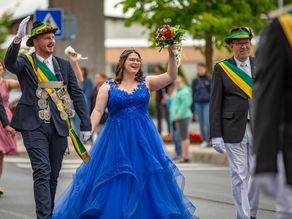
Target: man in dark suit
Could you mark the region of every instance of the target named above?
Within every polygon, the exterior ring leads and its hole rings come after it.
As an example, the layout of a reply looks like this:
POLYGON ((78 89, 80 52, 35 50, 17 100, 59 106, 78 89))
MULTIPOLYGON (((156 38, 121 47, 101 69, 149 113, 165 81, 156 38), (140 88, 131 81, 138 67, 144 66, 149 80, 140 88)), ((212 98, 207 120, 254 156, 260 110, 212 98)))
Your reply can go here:
POLYGON ((256 175, 255 179, 264 190, 276 198, 277 219, 292 219, 292 113, 292 23, 292 12, 281 15, 272 21, 264 31, 260 39, 256 56, 256 63, 257 67, 256 76, 254 87, 253 109, 254 133, 255 133, 254 142, 254 147, 256 154, 256 175))
POLYGON ((252 31, 248 28, 243 27, 232 29, 229 36, 225 40, 232 50, 234 55, 232 58, 218 62, 214 67, 214 71, 211 88, 210 109, 210 134, 212 142, 212 146, 220 153, 224 153, 226 149, 231 171, 232 185, 232 193, 237 215, 237 219, 248 219, 256 217, 258 206, 258 190, 254 183, 249 184, 252 168, 253 161, 252 152, 252 137, 250 125, 249 102, 252 92, 252 81, 254 70, 253 60, 250 56, 250 41, 252 37, 252 31))
MULTIPOLYGON (((9 125, 9 121, 4 107, 3 104, 2 98, 0 94, 0 120, 2 124, 3 127, 8 135, 13 135, 15 134, 15 130, 9 125)), ((1 191, 0 194, 1 196, 1 191)))
POLYGON ((64 153, 68 145, 67 139, 68 133, 67 119, 74 114, 70 110, 69 103, 73 100, 74 107, 81 120, 81 138, 85 140, 90 137, 91 127, 88 110, 82 92, 77 83, 75 75, 69 62, 53 55, 55 44, 55 33, 58 28, 39 22, 34 22, 31 34, 26 43, 27 46, 35 48, 35 52, 29 55, 18 55, 21 40, 26 32, 26 27, 30 17, 26 17, 20 24, 16 36, 7 51, 5 58, 5 65, 8 70, 17 75, 22 90, 22 94, 15 111, 10 125, 21 132, 26 149, 30 158, 33 171, 34 189, 34 194, 36 206, 37 219, 47 219, 51 218, 53 208, 58 176, 60 171, 64 153), (37 73, 42 72, 49 78, 54 78, 47 82, 43 82, 37 73))

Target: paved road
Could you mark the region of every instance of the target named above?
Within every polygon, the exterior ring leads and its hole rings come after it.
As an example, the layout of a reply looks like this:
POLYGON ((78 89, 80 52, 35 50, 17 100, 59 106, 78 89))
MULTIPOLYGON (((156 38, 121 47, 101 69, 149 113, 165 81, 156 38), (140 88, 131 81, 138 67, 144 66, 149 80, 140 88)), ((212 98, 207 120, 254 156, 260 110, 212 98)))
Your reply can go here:
MULTIPOLYGON (((191 163, 193 164, 180 164, 179 167, 186 177, 186 182, 185 193, 197 207, 197 215, 202 219, 234 219, 235 215, 230 193, 230 186, 228 168, 224 166, 220 166, 205 164, 191 163)), ((5 157, 5 167, 3 177, 1 183, 5 189, 5 195, 0 198, 0 219, 30 219, 35 218, 34 209, 34 205, 32 189, 31 168, 27 157, 5 157)), ((72 175, 81 161, 78 159, 71 159, 65 158, 59 181, 57 196, 67 187, 71 180, 72 175)), ((267 219, 274 219, 275 217, 273 202, 266 197, 262 196, 261 198, 260 207, 258 218, 267 219)))

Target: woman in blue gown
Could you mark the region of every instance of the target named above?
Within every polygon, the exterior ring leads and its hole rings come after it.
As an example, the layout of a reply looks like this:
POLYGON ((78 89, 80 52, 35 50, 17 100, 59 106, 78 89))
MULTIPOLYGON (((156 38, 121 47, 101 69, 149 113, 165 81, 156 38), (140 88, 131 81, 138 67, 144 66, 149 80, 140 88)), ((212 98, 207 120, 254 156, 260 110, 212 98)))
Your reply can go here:
POLYGON ((92 158, 90 162, 82 164, 76 171, 71 184, 56 203, 53 214, 53 219, 181 219, 198 218, 194 215, 195 207, 183 194, 184 181, 183 177, 164 149, 163 143, 157 130, 148 112, 148 105, 151 91, 161 89, 176 79, 177 75, 177 66, 172 49, 169 48, 169 60, 167 72, 161 75, 144 77, 141 67, 141 58, 139 53, 133 49, 126 50, 121 54, 116 70, 116 77, 102 85, 99 91, 95 108, 91 115, 92 128, 100 121, 105 108, 108 107, 109 112, 107 121, 90 152, 92 158))

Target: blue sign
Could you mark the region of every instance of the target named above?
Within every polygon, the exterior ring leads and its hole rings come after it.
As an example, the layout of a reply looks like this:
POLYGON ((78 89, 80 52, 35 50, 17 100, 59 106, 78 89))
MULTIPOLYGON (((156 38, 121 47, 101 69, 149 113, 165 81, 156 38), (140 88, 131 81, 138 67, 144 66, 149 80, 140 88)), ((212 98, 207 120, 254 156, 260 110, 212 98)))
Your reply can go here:
POLYGON ((44 23, 49 24, 53 26, 58 27, 58 31, 55 33, 56 39, 61 39, 63 36, 63 10, 61 9, 50 9, 46 10, 36 10, 35 15, 35 21, 40 21, 44 23))

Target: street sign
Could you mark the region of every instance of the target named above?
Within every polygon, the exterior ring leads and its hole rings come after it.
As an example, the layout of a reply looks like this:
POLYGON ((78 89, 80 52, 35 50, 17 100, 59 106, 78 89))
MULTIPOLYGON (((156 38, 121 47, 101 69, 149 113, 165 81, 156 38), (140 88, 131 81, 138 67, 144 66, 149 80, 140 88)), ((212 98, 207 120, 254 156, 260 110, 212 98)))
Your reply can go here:
POLYGON ((50 9, 46 10, 36 10, 35 13, 35 21, 40 21, 44 23, 49 24, 53 26, 58 27, 58 31, 55 33, 56 39, 61 39, 63 36, 63 10, 61 9, 50 9))

